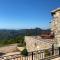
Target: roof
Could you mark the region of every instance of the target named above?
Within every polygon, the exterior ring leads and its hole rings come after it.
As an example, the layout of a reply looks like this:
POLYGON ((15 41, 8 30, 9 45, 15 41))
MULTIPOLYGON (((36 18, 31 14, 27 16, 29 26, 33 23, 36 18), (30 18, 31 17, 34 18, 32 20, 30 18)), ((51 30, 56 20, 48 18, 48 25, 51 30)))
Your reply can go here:
POLYGON ((52 15, 56 13, 54 12, 60 11, 60 8, 56 8, 58 9, 55 9, 52 11, 51 12, 52 15))
POLYGON ((50 34, 45 33, 47 34, 43 33, 45 34, 41 34, 41 38, 44 39, 53 39, 54 37, 54 33, 48 33, 50 34))
POLYGON ((40 34, 42 35, 32 36, 24 36, 29 38, 40 39, 38 40, 43 39, 53 39, 54 37, 54 33, 48 32, 50 33, 43 32, 45 33, 40 34))

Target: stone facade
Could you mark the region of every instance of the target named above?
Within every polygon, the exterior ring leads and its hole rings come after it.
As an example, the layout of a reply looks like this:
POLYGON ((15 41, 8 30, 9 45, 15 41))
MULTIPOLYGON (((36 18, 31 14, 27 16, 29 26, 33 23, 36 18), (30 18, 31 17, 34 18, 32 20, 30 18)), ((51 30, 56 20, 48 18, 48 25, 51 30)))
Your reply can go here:
POLYGON ((51 12, 52 14, 53 19, 51 25, 51 29, 52 31, 55 35, 56 46, 59 47, 60 47, 60 8, 58 8, 56 9, 51 12))

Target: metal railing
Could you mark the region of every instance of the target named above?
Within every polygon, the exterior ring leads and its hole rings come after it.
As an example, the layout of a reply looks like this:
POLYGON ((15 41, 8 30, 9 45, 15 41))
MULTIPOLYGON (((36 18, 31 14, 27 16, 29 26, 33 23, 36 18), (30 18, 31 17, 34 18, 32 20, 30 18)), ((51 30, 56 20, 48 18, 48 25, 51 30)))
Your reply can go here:
POLYGON ((13 55, 5 56, 0 56, 0 60, 49 60, 59 57, 59 49, 57 48, 55 49, 54 50, 54 54, 52 56, 52 49, 41 50, 37 51, 30 52, 29 51, 28 56, 24 56, 20 54, 13 55))

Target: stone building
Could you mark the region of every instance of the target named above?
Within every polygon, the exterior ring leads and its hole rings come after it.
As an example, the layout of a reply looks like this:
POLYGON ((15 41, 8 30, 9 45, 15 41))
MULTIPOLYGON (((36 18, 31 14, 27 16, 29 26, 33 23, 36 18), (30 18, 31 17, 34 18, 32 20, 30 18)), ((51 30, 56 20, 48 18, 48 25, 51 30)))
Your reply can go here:
POLYGON ((56 43, 55 47, 56 45, 56 47, 60 47, 60 8, 58 8, 56 9, 52 11, 51 10, 52 18, 53 18, 51 24, 51 29, 54 34, 55 38, 54 39, 56 43))
POLYGON ((29 52, 34 51, 47 49, 51 48, 53 43, 54 43, 53 37, 50 33, 49 35, 47 34, 43 34, 39 36, 25 36, 26 47, 28 51, 29 52))
POLYGON ((53 43, 55 47, 60 47, 60 8, 58 8, 52 11, 51 12, 52 17, 51 28, 51 33, 47 34, 43 34, 39 36, 25 36, 25 40, 27 45, 26 46, 28 50, 29 51, 38 50, 39 49, 40 50, 52 48, 51 47, 53 43))

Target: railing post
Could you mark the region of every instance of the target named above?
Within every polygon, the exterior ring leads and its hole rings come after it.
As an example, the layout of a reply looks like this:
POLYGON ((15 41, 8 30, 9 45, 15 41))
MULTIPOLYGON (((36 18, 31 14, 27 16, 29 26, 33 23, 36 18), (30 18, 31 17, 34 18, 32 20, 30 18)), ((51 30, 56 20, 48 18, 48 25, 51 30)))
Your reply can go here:
POLYGON ((52 44, 52 55, 54 55, 54 44, 52 44))
POLYGON ((60 46, 59 48, 59 57, 60 55, 60 46))
POLYGON ((33 51, 32 53, 32 60, 33 60, 33 51))

